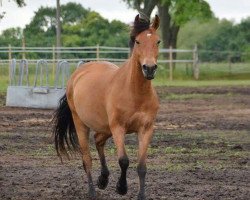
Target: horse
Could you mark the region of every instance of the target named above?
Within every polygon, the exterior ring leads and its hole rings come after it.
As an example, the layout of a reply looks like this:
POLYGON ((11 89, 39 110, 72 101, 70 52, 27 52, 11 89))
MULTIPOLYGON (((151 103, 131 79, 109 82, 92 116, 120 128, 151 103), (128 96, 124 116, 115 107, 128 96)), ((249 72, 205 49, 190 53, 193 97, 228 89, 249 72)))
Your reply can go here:
POLYGON ((96 199, 97 195, 94 187, 91 173, 92 165, 92 160, 89 147, 89 136, 90 130, 94 130, 94 136, 96 148, 99 156, 101 167, 101 171, 97 181, 98 188, 103 189, 107 187, 109 179, 109 171, 106 162, 104 148, 107 139, 112 137, 117 151, 118 161, 121 171, 116 187, 116 192, 121 195, 127 194, 127 184, 126 175, 129 165, 129 161, 125 147, 125 134, 133 133, 137 133, 138 141, 138 160, 137 171, 139 178, 139 188, 138 199, 142 200, 145 199, 145 178, 147 170, 146 165, 147 150, 153 135, 153 126, 159 106, 158 98, 155 90, 151 82, 155 75, 157 69, 158 49, 160 41, 157 31, 159 24, 159 18, 157 14, 151 24, 149 20, 141 19, 138 14, 135 18, 130 35, 130 43, 131 51, 130 58, 120 67, 109 62, 101 61, 94 61, 82 64, 79 68, 75 70, 67 82, 66 93, 59 101, 59 105, 54 114, 54 138, 55 146, 58 156, 62 158, 62 155, 70 156, 70 150, 80 152, 82 157, 83 167, 87 176, 89 189, 88 194, 91 199, 96 199))

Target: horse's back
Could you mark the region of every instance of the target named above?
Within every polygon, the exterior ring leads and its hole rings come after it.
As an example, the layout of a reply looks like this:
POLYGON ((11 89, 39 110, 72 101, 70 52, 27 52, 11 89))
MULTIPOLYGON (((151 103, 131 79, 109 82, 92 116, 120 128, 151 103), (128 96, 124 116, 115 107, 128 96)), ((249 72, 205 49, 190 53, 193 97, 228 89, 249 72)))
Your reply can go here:
POLYGON ((89 62, 79 66, 79 67, 72 75, 70 79, 74 87, 79 84, 81 84, 81 88, 86 86, 88 89, 90 85, 93 85, 97 87, 91 88, 92 89, 98 89, 97 85, 98 86, 104 86, 112 77, 118 68, 117 66, 109 62, 89 62), (82 85, 83 81, 85 85, 82 85))
POLYGON ((82 75, 88 73, 89 75, 89 73, 93 76, 99 76, 97 75, 107 74, 105 75, 115 72, 118 68, 119 67, 114 64, 109 62, 103 61, 99 61, 95 62, 88 62, 81 65, 78 68, 73 74, 73 77, 76 74, 82 75))

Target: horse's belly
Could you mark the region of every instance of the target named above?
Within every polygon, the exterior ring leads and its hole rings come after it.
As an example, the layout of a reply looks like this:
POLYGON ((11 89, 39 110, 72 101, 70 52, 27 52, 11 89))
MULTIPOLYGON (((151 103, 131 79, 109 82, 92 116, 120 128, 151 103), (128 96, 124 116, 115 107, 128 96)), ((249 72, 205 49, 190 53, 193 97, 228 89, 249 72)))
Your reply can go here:
POLYGON ((74 100, 75 108, 78 115, 83 123, 91 129, 97 132, 110 132, 108 124, 108 117, 102 102, 103 98, 97 98, 93 95, 89 94, 89 90, 88 92, 75 95, 74 100), (82 95, 84 94, 88 94, 90 95, 82 95))
POLYGON ((110 133, 109 125, 108 123, 108 119, 105 115, 104 113, 100 113, 100 109, 99 111, 95 110, 89 110, 83 109, 82 113, 80 117, 83 123, 88 126, 88 127, 96 132, 103 133, 110 133))
POLYGON ((105 97, 108 84, 110 78, 114 69, 101 70, 101 66, 100 69, 92 72, 87 70, 86 72, 82 71, 82 75, 74 82, 74 93, 73 95, 74 105, 77 113, 83 123, 93 130, 97 132, 110 132, 107 113, 105 108, 106 102, 105 104, 106 99, 105 97))

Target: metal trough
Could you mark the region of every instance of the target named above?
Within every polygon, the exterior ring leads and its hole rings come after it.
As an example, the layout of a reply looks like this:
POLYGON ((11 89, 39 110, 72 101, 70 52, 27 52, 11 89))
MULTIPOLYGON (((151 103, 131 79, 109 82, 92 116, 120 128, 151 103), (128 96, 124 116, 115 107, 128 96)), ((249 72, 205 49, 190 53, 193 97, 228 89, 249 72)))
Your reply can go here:
POLYGON ((28 60, 21 60, 19 67, 18 80, 16 82, 16 60, 12 60, 10 67, 11 77, 10 84, 7 89, 7 93, 6 104, 7 106, 18 107, 39 108, 46 109, 52 109, 57 107, 59 100, 65 93, 65 86, 66 82, 69 77, 69 63, 66 61, 60 61, 57 63, 56 76, 53 88, 49 86, 49 72, 48 65, 47 61, 43 60, 39 60, 36 65, 36 70, 34 82, 33 86, 30 86, 29 81, 28 60), (40 80, 40 84, 38 86, 38 76, 40 80), (60 76, 61 74, 61 84, 59 84, 60 76), (25 80, 24 77, 24 71, 25 73, 25 80))

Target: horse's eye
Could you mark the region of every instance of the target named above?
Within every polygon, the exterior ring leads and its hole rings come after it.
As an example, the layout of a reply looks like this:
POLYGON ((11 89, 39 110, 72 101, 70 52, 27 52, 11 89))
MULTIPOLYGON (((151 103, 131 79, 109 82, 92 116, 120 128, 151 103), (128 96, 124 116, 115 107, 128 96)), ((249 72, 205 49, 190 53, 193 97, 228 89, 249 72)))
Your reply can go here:
POLYGON ((161 43, 160 39, 157 43, 159 45, 161 43))
POLYGON ((139 44, 141 43, 137 40, 135 40, 136 45, 137 44, 139 44))

